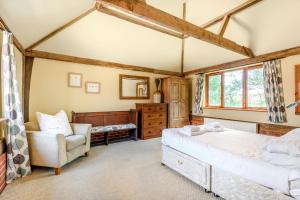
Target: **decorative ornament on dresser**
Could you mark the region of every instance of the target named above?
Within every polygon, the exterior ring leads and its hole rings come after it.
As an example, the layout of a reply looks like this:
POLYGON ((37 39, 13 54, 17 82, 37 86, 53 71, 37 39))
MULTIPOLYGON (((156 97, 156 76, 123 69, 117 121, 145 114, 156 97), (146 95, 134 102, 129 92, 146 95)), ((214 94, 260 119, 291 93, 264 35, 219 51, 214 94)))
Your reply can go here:
POLYGON ((153 95, 153 102, 156 103, 161 103, 161 95, 162 97, 161 92, 159 89, 159 85, 160 87, 161 80, 160 78, 156 78, 155 80, 156 90, 153 95))

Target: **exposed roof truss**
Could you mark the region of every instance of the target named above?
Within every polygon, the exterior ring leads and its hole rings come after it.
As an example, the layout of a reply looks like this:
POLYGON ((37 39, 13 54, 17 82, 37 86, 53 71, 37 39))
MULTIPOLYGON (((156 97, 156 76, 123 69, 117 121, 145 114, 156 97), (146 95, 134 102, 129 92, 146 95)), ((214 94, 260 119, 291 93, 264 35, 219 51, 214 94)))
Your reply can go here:
POLYGON ((227 17, 231 17, 231 16, 240 12, 250 7, 251 6, 256 4, 262 1, 263 0, 249 0, 245 2, 232 9, 217 17, 209 21, 201 26, 203 28, 207 28, 221 21, 225 18, 227 17))
POLYGON ((193 37, 232 51, 249 57, 253 57, 254 55, 251 49, 240 45, 228 39, 224 38, 219 35, 213 33, 186 21, 149 5, 143 2, 137 1, 138 0, 133 1, 129 0, 97 0, 97 2, 101 4, 105 7, 109 7, 110 8, 119 10, 121 12, 126 12, 134 16, 136 16, 147 21, 150 21, 156 24, 189 36, 193 37))

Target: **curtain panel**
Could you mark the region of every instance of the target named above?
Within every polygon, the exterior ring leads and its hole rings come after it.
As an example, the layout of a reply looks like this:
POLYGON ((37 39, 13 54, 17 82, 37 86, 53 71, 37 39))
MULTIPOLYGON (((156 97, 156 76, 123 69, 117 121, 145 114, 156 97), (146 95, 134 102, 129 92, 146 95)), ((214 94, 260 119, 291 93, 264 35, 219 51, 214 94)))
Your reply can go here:
POLYGON ((281 60, 271 60, 273 61, 268 61, 263 63, 264 73, 264 85, 266 101, 268 113, 268 121, 275 123, 282 123, 287 122, 286 112, 284 100, 284 96, 282 78, 281 64, 281 60))
POLYGON ((16 178, 25 176, 31 173, 31 170, 29 158, 28 144, 25 130, 23 116, 18 89, 18 85, 16 77, 16 68, 14 51, 13 40, 13 35, 5 31, 3 33, 2 60, 2 80, 3 92, 2 96, 3 100, 4 116, 7 120, 6 142, 7 144, 7 171, 6 182, 8 183, 12 182, 16 178))
POLYGON ((203 106, 202 108, 203 102, 204 86, 204 74, 199 74, 197 77, 195 91, 194 102, 194 106, 193 113, 196 114, 203 114, 203 106))

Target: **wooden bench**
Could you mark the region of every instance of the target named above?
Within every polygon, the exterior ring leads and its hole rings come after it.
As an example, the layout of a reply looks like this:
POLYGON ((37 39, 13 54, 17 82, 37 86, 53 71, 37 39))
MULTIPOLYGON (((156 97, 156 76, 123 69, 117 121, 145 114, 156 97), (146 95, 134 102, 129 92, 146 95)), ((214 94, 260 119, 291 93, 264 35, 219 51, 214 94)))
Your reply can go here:
POLYGON ((137 110, 131 110, 129 111, 122 111, 100 112, 92 112, 78 113, 72 112, 72 123, 85 123, 92 124, 92 129, 91 144, 93 146, 105 143, 107 146, 110 141, 117 142, 127 140, 137 140, 137 110), (128 128, 118 129, 121 127, 116 125, 128 125, 128 128), (127 124, 131 124, 136 125, 133 127, 127 124))

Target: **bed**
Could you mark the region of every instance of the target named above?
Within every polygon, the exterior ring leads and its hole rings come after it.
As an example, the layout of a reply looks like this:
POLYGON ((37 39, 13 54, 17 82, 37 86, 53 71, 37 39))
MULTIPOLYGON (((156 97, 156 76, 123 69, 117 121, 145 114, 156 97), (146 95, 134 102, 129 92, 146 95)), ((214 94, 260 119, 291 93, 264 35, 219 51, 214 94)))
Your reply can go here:
POLYGON ((220 196, 226 199, 234 199, 238 200, 245 199, 262 199, 266 200, 271 199, 285 200, 300 199, 299 193, 300 189, 300 172, 296 170, 273 165, 260 159, 261 152, 260 147, 268 140, 272 137, 235 130, 226 128, 224 132, 212 132, 197 136, 190 137, 181 133, 182 129, 175 129, 164 129, 162 137, 162 164, 166 165, 176 171, 203 187, 208 191, 211 191, 220 196))

